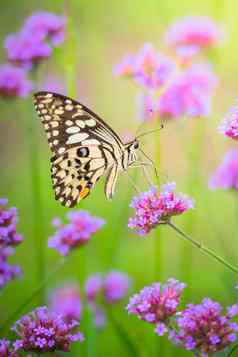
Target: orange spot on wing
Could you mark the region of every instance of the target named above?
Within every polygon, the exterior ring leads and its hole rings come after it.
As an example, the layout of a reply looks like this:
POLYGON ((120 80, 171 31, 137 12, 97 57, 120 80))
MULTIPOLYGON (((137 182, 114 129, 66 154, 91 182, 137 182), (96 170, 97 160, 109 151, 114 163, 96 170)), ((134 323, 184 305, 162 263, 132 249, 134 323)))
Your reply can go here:
POLYGON ((79 196, 82 200, 84 198, 90 193, 90 189, 86 187, 80 192, 79 196))

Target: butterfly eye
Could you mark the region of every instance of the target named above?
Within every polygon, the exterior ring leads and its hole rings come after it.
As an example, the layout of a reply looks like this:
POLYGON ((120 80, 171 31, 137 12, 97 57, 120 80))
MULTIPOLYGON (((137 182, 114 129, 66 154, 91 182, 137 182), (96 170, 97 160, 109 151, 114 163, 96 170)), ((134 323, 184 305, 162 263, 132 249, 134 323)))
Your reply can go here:
POLYGON ((82 147, 77 150, 77 155, 80 157, 87 157, 89 154, 89 149, 86 147, 82 147))
POLYGON ((134 149, 138 149, 139 148, 139 144, 138 141, 136 141, 133 146, 134 146, 134 149))

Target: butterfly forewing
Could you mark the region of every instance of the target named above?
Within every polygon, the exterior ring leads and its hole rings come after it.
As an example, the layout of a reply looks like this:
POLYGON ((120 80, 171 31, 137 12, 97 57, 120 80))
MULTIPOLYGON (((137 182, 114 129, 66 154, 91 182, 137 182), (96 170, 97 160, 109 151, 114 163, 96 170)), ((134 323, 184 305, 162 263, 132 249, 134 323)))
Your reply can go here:
POLYGON ((45 92, 39 92, 34 95, 35 101, 35 107, 42 121, 53 156, 51 160, 51 175, 56 198, 65 206, 72 207, 81 199, 87 197, 98 179, 102 176, 107 168, 112 167, 117 159, 121 157, 123 152, 123 145, 120 139, 114 131, 101 119, 87 108, 78 102, 64 96, 58 94, 45 92))

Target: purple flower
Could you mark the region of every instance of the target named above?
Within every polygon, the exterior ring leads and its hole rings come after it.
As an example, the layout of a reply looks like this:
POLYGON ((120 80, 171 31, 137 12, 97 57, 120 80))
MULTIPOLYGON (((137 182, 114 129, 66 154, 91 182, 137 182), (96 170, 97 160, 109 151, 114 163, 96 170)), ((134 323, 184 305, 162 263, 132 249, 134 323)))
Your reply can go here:
POLYGON ((9 246, 15 246, 21 243, 23 239, 21 235, 17 233, 16 228, 16 227, 18 220, 18 213, 16 207, 12 207, 8 208, 6 206, 9 200, 5 199, 0 199, 0 250, 2 247, 9 246))
POLYGON ((128 226, 133 229, 136 229, 137 233, 141 235, 144 235, 150 232, 150 230, 154 228, 158 225, 163 223, 163 224, 168 222, 172 216, 181 214, 187 211, 188 209, 193 208, 193 201, 185 195, 181 194, 175 194, 176 183, 169 183, 162 186, 159 194, 157 187, 152 187, 149 191, 141 193, 138 197, 134 197, 131 203, 130 207, 134 208, 136 212, 135 217, 130 218, 128 226))
POLYGON ((75 320, 79 321, 81 319, 82 307, 79 288, 77 284, 73 283, 69 283, 58 288, 53 291, 50 296, 49 301, 50 299, 50 305, 49 303, 50 310, 57 314, 63 315, 66 320, 70 322, 70 321, 75 320))
POLYGON ((238 109, 237 107, 233 107, 230 111, 230 112, 224 120, 219 127, 219 131, 226 136, 231 138, 235 140, 238 140, 238 109))
POLYGON ((69 254, 71 250, 75 248, 86 244, 91 238, 94 233, 102 227, 106 222, 102 219, 97 217, 91 216, 88 212, 84 211, 77 211, 73 212, 70 212, 67 216, 70 221, 70 223, 64 226, 58 218, 55 225, 59 228, 55 235, 49 238, 48 245, 51 248, 58 250, 60 254, 65 256, 69 254))
POLYGON ((52 50, 50 43, 57 45, 63 40, 64 36, 65 19, 62 17, 51 13, 43 12, 37 12, 27 19, 20 32, 7 36, 5 40, 4 46, 7 53, 7 57, 9 61, 16 63, 30 70, 33 64, 36 64, 40 61, 51 56, 52 50))
MULTIPOLYGON (((195 304, 188 304, 186 309, 180 312, 176 320, 178 328, 170 333, 170 338, 175 344, 183 347, 188 350, 196 350, 203 354, 203 356, 210 356, 219 351, 223 350, 228 346, 235 341, 238 330, 238 325, 230 320, 232 317, 227 314, 222 314, 222 307, 217 303, 208 298, 204 298, 201 304, 193 305, 195 304)), ((236 314, 237 316, 238 311, 237 309, 236 314)))
POLYGON ((3 357, 19 357, 19 355, 15 352, 13 351, 11 346, 11 342, 5 339, 1 339, 0 342, 0 356, 3 357))
POLYGON ((57 350, 66 352, 70 350, 71 344, 76 341, 83 341, 83 335, 79 332, 73 332, 78 325, 76 321, 67 322, 62 315, 58 315, 50 311, 45 307, 39 307, 27 315, 23 316, 19 321, 17 321, 13 328, 19 338, 16 341, 14 345, 16 351, 20 350, 33 352, 37 353, 52 352, 57 350))
POLYGON ((52 50, 48 43, 42 41, 41 37, 40 37, 32 32, 21 32, 16 34, 12 34, 6 37, 4 45, 7 55, 8 60, 21 66, 27 69, 31 69, 32 65, 38 63, 44 59, 51 57, 52 50))
POLYGON ((209 182, 209 186, 211 189, 215 189, 219 188, 224 190, 231 189, 238 189, 238 149, 234 149, 226 153, 221 163, 217 169, 216 170, 209 182))
POLYGON ((206 116, 210 113, 210 103, 212 90, 215 86, 216 82, 214 75, 211 71, 210 67, 198 65, 195 65, 186 71, 179 73, 162 94, 159 99, 158 104, 158 111, 161 117, 172 118, 177 118, 185 115, 189 117, 206 116))
POLYGON ((22 274, 21 270, 19 266, 11 265, 7 262, 7 257, 14 251, 8 248, 1 248, 0 251, 0 289, 4 288, 7 283, 16 278, 22 277, 21 276, 22 274))
POLYGON ((20 68, 14 66, 10 64, 5 64, 0 66, 0 96, 7 98, 14 97, 23 97, 28 95, 32 88, 32 83, 27 79, 26 75, 26 71, 20 68))
POLYGON ((105 313, 103 307, 108 304, 113 304, 118 302, 124 298, 127 294, 130 286, 130 281, 128 277, 124 274, 120 272, 116 271, 111 271, 104 277, 99 274, 91 275, 87 280, 85 285, 85 289, 87 301, 91 309, 95 316, 94 321, 96 327, 100 328, 104 326, 106 322, 106 318, 105 313))
POLYGON ((105 302, 111 304, 121 300, 122 299, 127 295, 129 287, 130 287, 130 281, 128 277, 120 272, 116 271, 110 271, 106 276, 104 280, 104 294, 105 302))
POLYGON ((144 288, 137 294, 131 297, 127 308, 128 313, 137 315, 140 319, 156 325, 155 331, 158 335, 162 335, 168 331, 167 327, 169 322, 169 319, 176 314, 178 306, 180 302, 180 298, 185 287, 185 284, 181 283, 174 279, 170 279, 163 285, 159 283, 155 283, 150 286, 144 288))
POLYGON ((65 25, 66 21, 65 17, 48 12, 44 11, 40 11, 34 13, 28 18, 26 20, 23 27, 23 32, 33 33, 37 36, 43 40, 48 38, 52 43, 54 45, 58 45, 64 40, 65 32, 65 25))
POLYGON ((185 17, 171 25, 168 29, 166 35, 166 41, 169 46, 174 47, 182 46, 187 45, 195 45, 202 49, 211 47, 216 46, 221 36, 221 30, 218 25, 214 22, 209 17, 195 16, 190 17, 185 17))
POLYGON ((135 56, 127 55, 123 58, 122 62, 115 67, 114 72, 117 76, 131 77, 139 84, 145 87, 153 90, 158 89, 163 86, 175 68, 175 64, 172 60, 165 56, 156 52, 152 44, 146 43, 139 51, 135 56))

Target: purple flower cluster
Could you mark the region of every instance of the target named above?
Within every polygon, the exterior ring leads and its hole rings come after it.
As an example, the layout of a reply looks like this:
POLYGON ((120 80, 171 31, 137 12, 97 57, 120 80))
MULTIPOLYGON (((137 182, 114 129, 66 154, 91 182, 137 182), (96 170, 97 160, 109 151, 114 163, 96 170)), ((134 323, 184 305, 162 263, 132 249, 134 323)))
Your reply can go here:
POLYGON ((6 199, 0 199, 0 247, 11 246, 15 246, 21 243, 23 239, 21 235, 17 233, 16 228, 16 227, 18 220, 18 215, 16 207, 5 208, 8 202, 8 200, 6 199))
POLYGON ((53 47, 61 43, 64 38, 65 18, 48 12, 41 11, 34 13, 28 18, 26 20, 21 30, 17 33, 8 35, 5 40, 4 45, 9 63, 0 66, 0 95, 3 97, 19 97, 27 96, 32 89, 33 85, 32 82, 27 79, 27 72, 43 60, 51 56, 53 47))
POLYGON ((60 219, 55 219, 53 223, 58 229, 54 236, 50 237, 48 243, 48 247, 58 250, 60 254, 65 256, 69 254, 72 250, 78 247, 86 244, 91 238, 94 233, 102 227, 106 222, 102 219, 97 217, 91 216, 88 212, 80 210, 82 211, 69 212, 67 216, 70 221, 67 225, 63 225, 60 219))
POLYGON ((169 27, 166 33, 166 41, 169 47, 190 46, 196 46, 201 49, 213 47, 218 44, 221 36, 221 30, 217 24, 207 17, 197 16, 192 16, 183 18, 169 27))
POLYGON ((14 342, 15 351, 23 350, 24 351, 39 353, 58 351, 69 351, 71 344, 76 341, 83 341, 83 335, 79 332, 73 332, 78 325, 78 321, 73 321, 67 322, 62 315, 56 314, 50 311, 45 307, 39 307, 27 315, 23 316, 19 321, 17 321, 13 328, 19 338, 14 342))
POLYGON ((211 93, 215 86, 216 82, 215 77, 210 68, 207 66, 196 65, 177 75, 171 83, 165 90, 159 98, 158 105, 158 112, 161 117, 170 118, 178 118, 184 116, 192 117, 205 116, 209 115, 210 109, 211 93))
POLYGON ((82 310, 82 306, 80 297, 80 293, 78 285, 74 283, 69 283, 54 290, 51 294, 49 300, 49 306, 50 310, 54 312, 55 314, 59 314, 63 315, 67 322, 68 321, 77 320, 78 322, 81 318, 82 310))
POLYGON ((127 306, 127 310, 129 313, 137 315, 140 319, 156 325, 155 332, 161 336, 165 334, 168 330, 168 325, 171 317, 175 316, 180 300, 183 291, 185 287, 185 284, 181 283, 174 279, 170 279, 163 285, 159 283, 155 283, 150 286, 144 288, 137 294, 131 297, 128 305, 127 306))
POLYGON ((222 351, 236 340, 236 335, 238 331, 238 325, 231 321, 232 317, 238 314, 238 304, 228 308, 225 315, 222 314, 222 308, 220 304, 208 298, 204 298, 201 304, 193 305, 195 304, 188 304, 186 309, 180 312, 179 316, 176 321, 177 329, 170 332, 170 339, 177 345, 179 345, 188 350, 199 351, 203 357, 209 357, 218 351, 222 351))
POLYGON ((0 342, 0 356, 3 357, 19 357, 19 355, 15 352, 13 350, 11 346, 11 342, 5 339, 1 339, 0 342))
POLYGON ((153 187, 147 192, 141 193, 138 197, 134 197, 131 203, 130 207, 134 208, 136 212, 134 218, 130 218, 128 226, 133 229, 136 229, 137 233, 141 235, 144 235, 150 232, 150 230, 156 227, 157 225, 166 223, 170 220, 172 216, 181 214, 187 211, 188 209, 193 208, 194 205, 192 200, 186 196, 182 194, 175 194, 176 183, 169 183, 162 186, 159 194, 157 187, 153 187))
POLYGON ((219 188, 224 190, 231 189, 238 189, 238 149, 234 149, 226 153, 221 163, 217 169, 210 180, 209 185, 211 189, 215 189, 219 188))
POLYGON ((63 40, 64 36, 65 19, 63 17, 50 13, 44 11, 35 13, 28 18, 26 20, 20 32, 18 33, 9 35, 5 40, 5 47, 7 54, 8 60, 27 68, 31 68, 33 64, 37 63, 43 59, 47 58, 51 55, 52 51, 50 44, 57 45, 63 40))
POLYGON ((17 233, 16 227, 18 220, 17 209, 14 207, 7 208, 8 199, 0 199, 0 289, 2 289, 8 282, 17 277, 21 276, 21 270, 18 266, 10 265, 8 262, 8 257, 14 253, 14 247, 21 243, 23 239, 21 235, 17 233))
POLYGON ((25 70, 21 68, 15 66, 11 64, 0 65, 0 96, 7 98, 14 97, 22 97, 27 96, 30 91, 32 88, 32 82, 27 79, 27 75, 25 70))
POLYGON ((95 325, 100 328, 104 326, 106 319, 105 314, 103 308, 104 305, 117 303, 121 300, 127 295, 130 284, 130 279, 124 274, 120 272, 116 271, 111 271, 104 277, 99 274, 93 275, 88 278, 85 285, 85 289, 87 301, 89 305, 95 316, 95 325))
POLYGON ((219 131, 226 136, 231 138, 235 140, 238 140, 238 109, 237 107, 233 107, 235 108, 232 108, 229 114, 224 120, 219 127, 219 131))

